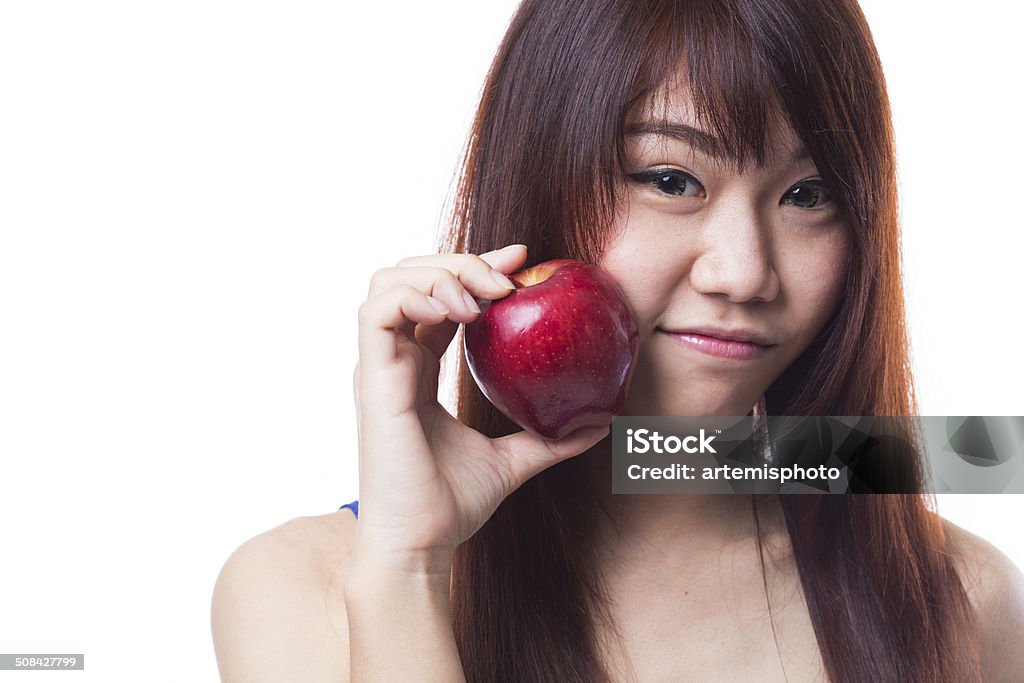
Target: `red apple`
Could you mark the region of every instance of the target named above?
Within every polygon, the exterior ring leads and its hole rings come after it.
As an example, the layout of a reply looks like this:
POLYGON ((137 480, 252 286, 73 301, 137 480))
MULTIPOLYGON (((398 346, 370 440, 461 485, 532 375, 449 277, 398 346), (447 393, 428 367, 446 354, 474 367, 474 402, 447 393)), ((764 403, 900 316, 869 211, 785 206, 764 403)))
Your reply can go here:
POLYGON ((500 411, 523 428, 546 439, 558 439, 582 427, 607 425, 623 409, 637 354, 639 339, 637 327, 623 292, 615 280, 597 266, 574 260, 560 259, 542 263, 509 276, 517 288, 502 299, 481 303, 481 314, 465 327, 465 347, 469 368, 481 391, 500 411))

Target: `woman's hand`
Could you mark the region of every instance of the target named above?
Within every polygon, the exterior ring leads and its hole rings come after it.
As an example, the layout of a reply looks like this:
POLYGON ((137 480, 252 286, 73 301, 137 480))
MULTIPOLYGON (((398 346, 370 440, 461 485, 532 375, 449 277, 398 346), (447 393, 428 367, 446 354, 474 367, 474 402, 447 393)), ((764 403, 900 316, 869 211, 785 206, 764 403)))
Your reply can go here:
POLYGON ((475 300, 497 300, 515 289, 503 274, 515 272, 524 265, 527 249, 520 244, 480 255, 446 254, 405 258, 393 268, 382 269, 373 274, 368 297, 359 310, 359 358, 354 379, 359 428, 360 468, 360 516, 353 559, 373 557, 373 564, 403 571, 447 575, 454 549, 482 526, 504 498, 539 471, 590 448, 608 433, 608 427, 582 429, 557 441, 546 441, 525 431, 493 440, 453 418, 437 400, 440 360, 460 324, 473 321, 480 313, 475 300))

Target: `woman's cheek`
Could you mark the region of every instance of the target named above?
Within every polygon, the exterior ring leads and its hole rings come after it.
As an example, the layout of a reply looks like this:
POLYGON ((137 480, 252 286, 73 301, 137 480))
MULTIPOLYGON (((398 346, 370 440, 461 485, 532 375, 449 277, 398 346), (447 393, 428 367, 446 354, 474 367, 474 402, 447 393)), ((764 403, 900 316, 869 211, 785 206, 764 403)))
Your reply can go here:
POLYGON ((662 287, 658 274, 660 270, 652 261, 653 256, 644 247, 642 243, 634 239, 620 239, 607 249, 598 264, 615 279, 622 289, 641 329, 645 318, 649 316, 649 312, 656 303, 658 293, 662 287))
POLYGON ((811 317, 819 324, 823 324, 832 315, 846 290, 848 266, 849 238, 847 233, 838 233, 826 240, 820 241, 814 248, 802 251, 808 257, 803 259, 798 272, 791 280, 791 290, 796 298, 805 301, 811 317))

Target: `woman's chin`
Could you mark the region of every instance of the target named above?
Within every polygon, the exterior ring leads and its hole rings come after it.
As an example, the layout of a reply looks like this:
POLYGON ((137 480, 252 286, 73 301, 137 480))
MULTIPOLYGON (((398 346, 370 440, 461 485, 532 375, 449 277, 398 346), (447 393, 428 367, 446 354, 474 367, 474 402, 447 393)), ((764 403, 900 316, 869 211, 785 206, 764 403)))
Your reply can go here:
POLYGON ((751 414, 752 410, 760 395, 752 397, 743 392, 742 396, 733 396, 714 401, 697 402, 693 401, 673 400, 657 401, 647 400, 627 401, 625 408, 620 415, 625 416, 746 416, 751 414))

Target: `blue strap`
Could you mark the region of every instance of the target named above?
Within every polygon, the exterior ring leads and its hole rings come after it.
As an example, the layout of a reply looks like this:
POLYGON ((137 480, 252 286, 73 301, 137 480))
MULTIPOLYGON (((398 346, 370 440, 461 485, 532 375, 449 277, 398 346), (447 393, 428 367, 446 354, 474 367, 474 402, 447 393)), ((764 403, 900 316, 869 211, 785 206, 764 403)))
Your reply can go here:
POLYGON ((339 510, 347 508, 351 510, 358 519, 358 500, 355 501, 351 502, 341 506, 339 510))

